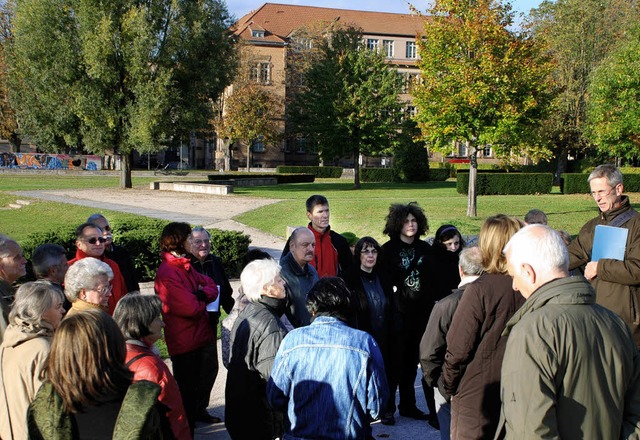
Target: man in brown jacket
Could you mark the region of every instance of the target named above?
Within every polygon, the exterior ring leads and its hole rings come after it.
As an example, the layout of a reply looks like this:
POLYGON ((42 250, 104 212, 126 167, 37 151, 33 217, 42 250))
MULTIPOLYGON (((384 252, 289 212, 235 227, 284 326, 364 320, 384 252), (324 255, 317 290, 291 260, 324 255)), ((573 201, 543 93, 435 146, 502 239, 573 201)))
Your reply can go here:
POLYGON ((584 276, 590 281, 596 292, 596 302, 618 314, 631 328, 636 345, 640 347, 640 218, 631 206, 628 196, 623 195, 624 188, 622 174, 615 166, 608 164, 597 166, 588 178, 592 195, 599 208, 599 215, 585 224, 580 231, 578 237, 569 244, 569 271, 584 266, 584 276), (604 225, 628 228, 628 234, 623 261, 607 258, 591 261, 596 225, 604 225))

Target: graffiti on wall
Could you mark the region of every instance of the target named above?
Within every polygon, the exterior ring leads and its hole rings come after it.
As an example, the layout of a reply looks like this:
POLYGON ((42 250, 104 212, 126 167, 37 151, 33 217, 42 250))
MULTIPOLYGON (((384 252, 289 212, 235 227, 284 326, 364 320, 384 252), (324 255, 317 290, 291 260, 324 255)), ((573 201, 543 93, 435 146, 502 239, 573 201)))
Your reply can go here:
POLYGON ((102 169, 102 157, 93 155, 76 155, 72 156, 64 154, 19 153, 4 152, 0 154, 0 168, 25 169, 62 170, 85 170, 94 171, 102 169))

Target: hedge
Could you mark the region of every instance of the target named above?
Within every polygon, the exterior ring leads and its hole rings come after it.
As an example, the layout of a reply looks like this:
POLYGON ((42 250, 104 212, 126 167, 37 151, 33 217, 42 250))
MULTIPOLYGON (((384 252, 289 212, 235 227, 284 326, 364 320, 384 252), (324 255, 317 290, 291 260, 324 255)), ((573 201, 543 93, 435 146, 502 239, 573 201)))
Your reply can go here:
POLYGON ((316 178, 340 178, 343 172, 343 168, 334 166, 277 166, 276 171, 277 174, 286 173, 301 173, 306 174, 310 173, 315 175, 316 178))
MULTIPOLYGON (((586 194, 590 193, 590 187, 588 181, 587 181, 589 174, 585 173, 563 173, 561 181, 561 192, 565 194, 586 194)), ((624 192, 640 192, 640 174, 635 173, 623 173, 624 192)))
MULTIPOLYGON (((134 220, 121 223, 112 222, 114 242, 126 249, 131 254, 139 281, 143 282, 154 280, 157 268, 160 263, 160 253, 159 238, 164 227, 169 221, 141 217, 134 220)), ((224 231, 210 228, 212 252, 221 258, 227 275, 233 278, 238 277, 242 268, 242 262, 251 241, 248 235, 235 231, 224 231)), ((59 244, 65 248, 69 259, 75 257, 76 248, 75 243, 75 226, 63 229, 41 233, 30 234, 21 244, 26 258, 31 261, 31 256, 36 247, 45 243, 59 244)), ((30 266, 26 278, 35 279, 30 266)))
MULTIPOLYGON (((541 194, 550 194, 553 183, 553 173, 504 173, 496 174, 483 172, 477 174, 476 186, 478 195, 541 194)), ((469 173, 458 173, 457 182, 457 192, 461 194, 468 194, 468 189, 469 173)))
POLYGON ((363 182, 393 182, 395 179, 395 171, 391 168, 360 168, 360 180, 363 182))
POLYGON ((429 181, 445 181, 449 178, 450 174, 450 172, 448 169, 440 168, 437 169, 431 168, 429 170, 429 181))

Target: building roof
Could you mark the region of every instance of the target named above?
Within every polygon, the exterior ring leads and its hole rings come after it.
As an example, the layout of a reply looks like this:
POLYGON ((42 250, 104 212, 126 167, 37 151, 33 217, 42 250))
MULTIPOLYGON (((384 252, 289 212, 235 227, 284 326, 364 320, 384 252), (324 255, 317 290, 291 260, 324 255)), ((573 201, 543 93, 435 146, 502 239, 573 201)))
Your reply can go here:
POLYGON ((423 30, 425 17, 416 15, 365 11, 270 3, 266 3, 259 8, 248 13, 238 20, 234 26, 236 35, 246 39, 251 39, 251 29, 255 29, 259 26, 265 30, 265 37, 261 40, 267 43, 284 43, 293 31, 305 25, 320 22, 329 22, 338 21, 345 24, 354 24, 361 28, 365 34, 414 37, 423 30))

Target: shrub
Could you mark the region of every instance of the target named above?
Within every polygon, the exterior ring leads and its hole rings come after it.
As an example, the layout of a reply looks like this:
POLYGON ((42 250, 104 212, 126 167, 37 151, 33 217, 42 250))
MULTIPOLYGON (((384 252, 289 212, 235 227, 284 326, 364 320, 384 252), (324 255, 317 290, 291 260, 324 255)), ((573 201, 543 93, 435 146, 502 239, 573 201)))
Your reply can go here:
POLYGON ((363 182, 393 182, 395 179, 395 174, 394 169, 388 168, 360 168, 360 180, 363 182))
POLYGON ((241 272, 243 259, 247 252, 251 240, 249 236, 237 231, 225 231, 217 229, 207 229, 211 235, 212 252, 222 260, 225 271, 228 277, 235 278, 239 277, 241 272))
POLYGON ((304 174, 298 173, 280 173, 278 174, 274 173, 220 173, 208 175, 208 180, 212 182, 218 182, 222 181, 227 182, 231 180, 259 178, 276 178, 278 184, 293 183, 312 183, 315 179, 315 174, 311 173, 304 174))
MULTIPOLYGON (((504 173, 496 174, 495 173, 478 173, 476 182, 478 195, 496 195, 519 194, 550 194, 553 182, 553 174, 549 173, 504 173)), ((459 173, 457 180, 457 192, 461 194, 466 194, 468 190, 469 173, 459 173)))
POLYGON ((315 180, 315 174, 300 174, 302 173, 294 174, 288 173, 286 174, 277 174, 276 176, 279 184, 294 183, 313 183, 315 180))
POLYGON ((588 194, 590 191, 590 187, 588 181, 587 183, 588 174, 582 173, 563 173, 561 178, 561 182, 560 189, 563 194, 588 194))
MULTIPOLYGON (((127 221, 120 223, 115 220, 111 222, 114 229, 114 242, 128 251, 131 255, 138 279, 142 282, 154 280, 157 269, 160 263, 160 251, 159 238, 164 227, 169 221, 140 217, 127 217, 127 221)), ((221 258, 226 272, 229 277, 238 277, 241 270, 241 265, 251 240, 249 236, 236 231, 224 231, 217 229, 209 229, 211 236, 212 252, 221 258)), ((67 251, 67 257, 70 259, 75 257, 75 227, 66 229, 31 234, 21 243, 26 257, 29 261, 34 249, 38 246, 45 243, 54 243, 63 246, 67 251)), ((30 267, 26 278, 33 281, 34 277, 30 267)))
POLYGON ((342 177, 343 167, 328 166, 278 166, 276 169, 276 173, 280 174, 283 173, 301 173, 306 174, 310 173, 315 175, 316 178, 338 178, 342 177))
POLYGON ((429 171, 429 156, 428 151, 424 142, 419 140, 420 132, 415 121, 409 119, 404 122, 401 132, 398 137, 398 142, 393 151, 394 157, 393 166, 396 180, 404 182, 422 182, 430 180, 429 171))
POLYGON ((429 170, 429 181, 446 181, 449 177, 450 173, 450 169, 441 168, 437 169, 431 168, 429 170))

